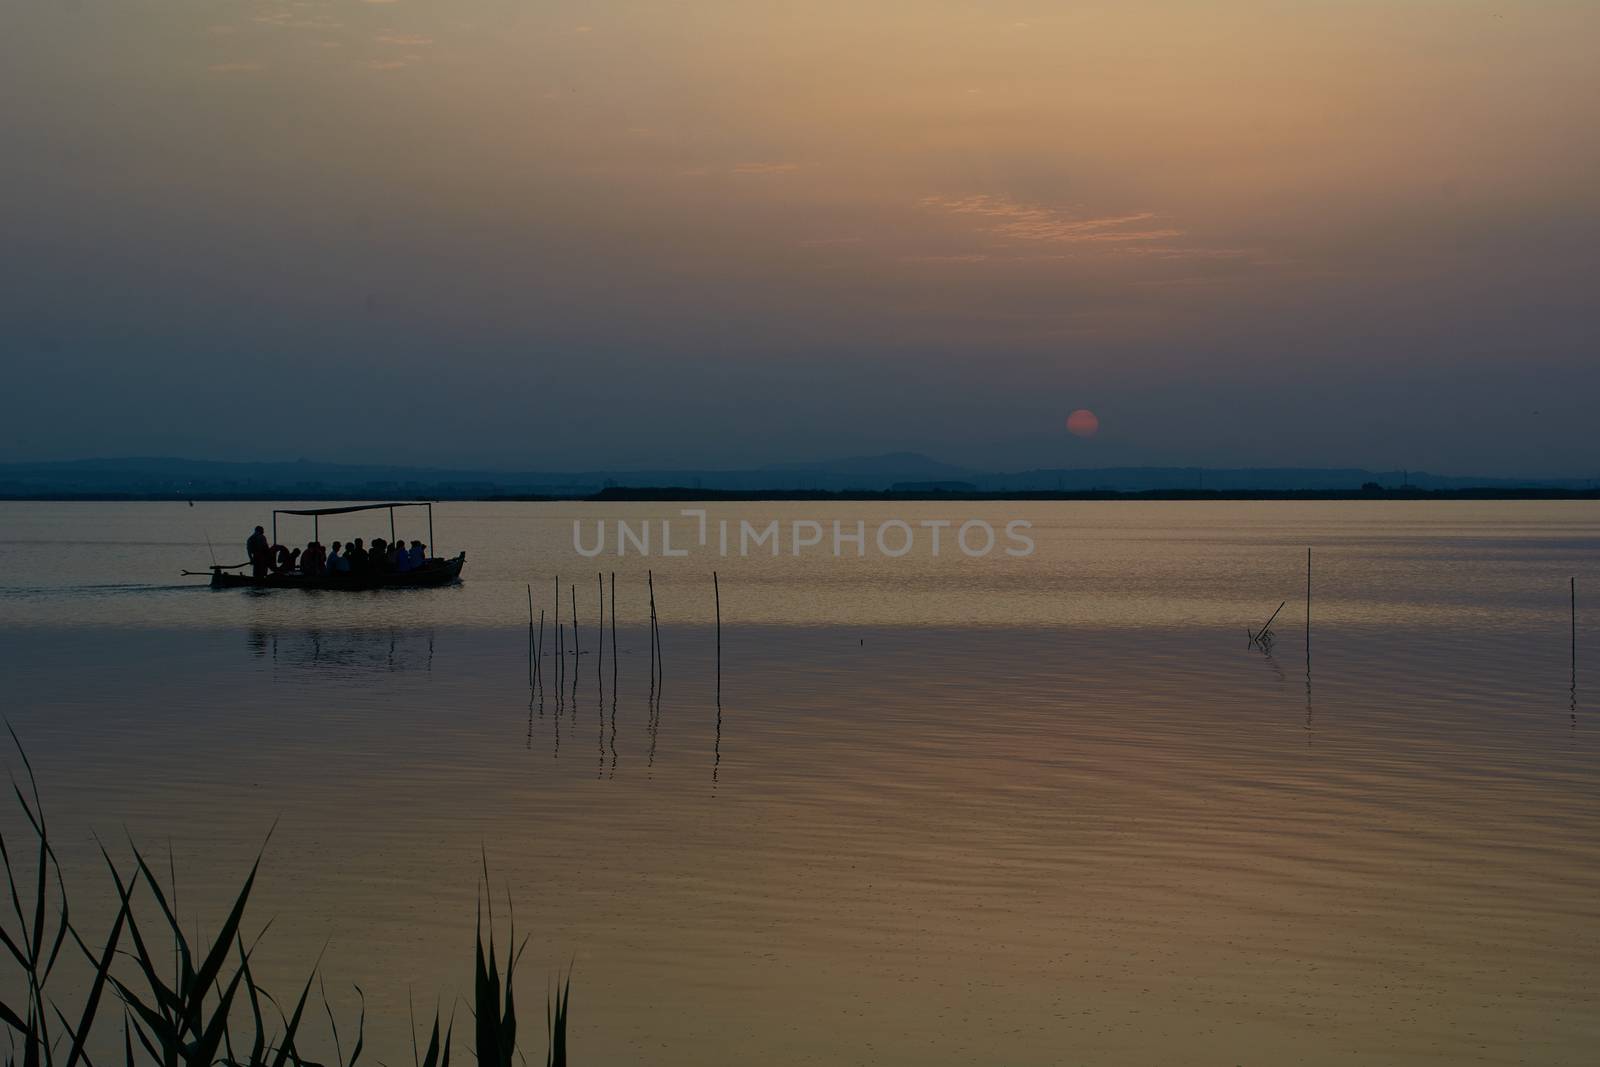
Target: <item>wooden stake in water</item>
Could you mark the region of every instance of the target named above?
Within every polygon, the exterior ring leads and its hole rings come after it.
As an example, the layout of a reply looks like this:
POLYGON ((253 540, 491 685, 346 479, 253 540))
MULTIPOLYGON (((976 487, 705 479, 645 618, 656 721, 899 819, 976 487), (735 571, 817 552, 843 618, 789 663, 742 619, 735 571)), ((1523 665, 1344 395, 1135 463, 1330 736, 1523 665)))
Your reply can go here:
POLYGON ((536 662, 534 658, 534 631, 533 606, 531 590, 531 582, 527 587, 527 592, 529 612, 528 641, 528 671, 530 690, 535 685, 536 662))
POLYGON ((720 597, 720 591, 717 572, 713 570, 713 579, 715 606, 716 632, 716 686, 717 698, 720 705, 721 655, 720 597))
MULTIPOLYGON (((604 617, 604 588, 603 575, 597 571, 597 640, 598 644, 597 657, 597 686, 603 698, 603 681, 602 670, 604 659, 604 638, 605 634, 604 617)), ((616 650, 613 645, 613 658, 616 650)))
POLYGON ((1286 604, 1286 601, 1279 604, 1278 610, 1275 610, 1264 625, 1250 637, 1255 642, 1260 642, 1261 638, 1267 633, 1271 625, 1286 604))
POLYGON ((653 588, 653 573, 647 569, 647 583, 649 592, 650 629, 651 651, 651 666, 653 682, 659 682, 663 673, 660 661, 659 646, 659 633, 655 599, 653 588))
POLYGON ((574 672, 572 690, 574 705, 574 714, 576 714, 576 700, 579 676, 578 671, 581 653, 581 647, 578 628, 578 619, 576 605, 576 587, 574 583, 569 588, 571 597, 574 656, 574 672))
POLYGON ((615 573, 611 571, 611 583, 610 587, 611 599, 611 625, 612 647, 613 681, 613 697, 615 703, 617 684, 617 673, 618 669, 617 656, 615 584, 615 573))
POLYGON ((536 678, 542 691, 542 661, 543 635, 545 619, 545 613, 542 609, 539 613, 539 620, 537 641, 535 649, 536 678))
POLYGON ((558 699, 564 671, 564 637, 562 625, 559 619, 559 576, 555 575, 554 580, 553 622, 556 639, 556 660, 558 667, 556 684, 558 699))
POLYGON ((1308 546, 1307 553, 1306 592, 1306 632, 1305 636, 1306 658, 1308 669, 1310 659, 1311 635, 1312 587, 1311 583, 1312 567, 1312 550, 1308 546))

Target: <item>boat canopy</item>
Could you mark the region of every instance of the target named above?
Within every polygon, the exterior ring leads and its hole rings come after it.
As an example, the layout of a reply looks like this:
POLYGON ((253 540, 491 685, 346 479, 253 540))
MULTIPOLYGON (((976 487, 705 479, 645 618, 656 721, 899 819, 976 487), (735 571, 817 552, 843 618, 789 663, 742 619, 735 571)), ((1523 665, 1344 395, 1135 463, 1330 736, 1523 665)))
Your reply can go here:
POLYGON ((275 509, 274 514, 282 514, 300 516, 321 516, 351 513, 369 510, 379 510, 400 507, 430 507, 434 501, 399 501, 326 508, 296 510, 292 509, 275 509))
POLYGON ((434 541, 431 500, 415 500, 372 503, 337 507, 306 509, 274 509, 272 516, 272 544, 278 544, 278 515, 313 517, 313 540, 320 540, 318 521, 321 516, 337 515, 376 510, 389 510, 391 541, 395 535, 394 509, 405 507, 422 507, 427 509, 428 521, 429 552, 437 556, 437 547, 434 541))

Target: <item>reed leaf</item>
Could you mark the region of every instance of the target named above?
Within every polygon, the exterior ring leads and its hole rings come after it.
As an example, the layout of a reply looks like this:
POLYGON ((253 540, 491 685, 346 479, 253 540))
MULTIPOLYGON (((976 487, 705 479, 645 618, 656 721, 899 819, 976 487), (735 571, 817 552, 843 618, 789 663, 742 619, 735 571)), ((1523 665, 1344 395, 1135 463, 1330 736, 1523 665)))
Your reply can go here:
MULTIPOLYGON (((99 849, 117 893, 117 909, 108 934, 94 948, 71 920, 63 871, 50 842, 37 783, 24 753, 29 790, 12 781, 13 792, 37 838, 37 871, 24 872, 14 865, 11 845, 0 836, 0 857, 16 928, 0 921, 0 964, 9 959, 20 973, 6 988, 26 992, 23 1000, 0 1001, 0 1028, 10 1033, 12 1050, 4 1067, 56 1067, 56 1053, 65 1047, 64 1067, 94 1067, 88 1051, 109 989, 122 1008, 122 1054, 126 1067, 142 1062, 178 1067, 321 1067, 299 1053, 298 1043, 313 982, 318 986, 329 1023, 337 1067, 356 1067, 365 1049, 365 994, 355 985, 360 1004, 353 1045, 347 1061, 338 1023, 315 963, 290 1014, 254 978, 251 961, 255 945, 246 946, 240 928, 264 858, 265 844, 257 854, 215 939, 186 936, 178 917, 175 866, 169 853, 170 897, 142 851, 130 840, 133 865, 125 875, 102 844, 99 849), (86 995, 71 1017, 43 988, 69 938, 92 969, 86 995), (247 1000, 253 1029, 247 1051, 234 1045, 231 1022, 247 1000), (154 960, 162 942, 172 945, 174 975, 169 983, 154 960), (154 901, 161 920, 142 924, 141 882, 154 901), (268 1032, 262 1001, 271 1005, 282 1026, 277 1035, 268 1032), (237 954, 230 974, 229 956, 237 954)), ((483 892, 478 900, 473 992, 478 1067, 511 1067, 518 1055, 514 973, 528 942, 518 942, 514 911, 510 914, 510 938, 503 958, 497 940, 485 857, 483 892)), ((566 1067, 570 973, 546 1011, 551 1040, 546 1065, 566 1067)), ((413 1039, 413 1067, 449 1067, 455 1026, 436 1012, 426 1054, 419 1059, 413 1039)))
MULTIPOLYGON (((102 954, 95 966, 95 973, 76 1028, 68 1028, 73 1037, 65 1067, 74 1067, 78 1060, 85 1057, 85 1047, 108 980, 124 925, 129 918, 133 886, 122 887, 118 878, 119 910, 102 954)), ((111 863, 108 855, 106 861, 111 863)))
MULTIPOLYGON (((178 1008, 186 1001, 193 983, 192 951, 181 924, 161 889, 159 880, 150 868, 139 849, 129 840, 138 867, 149 889, 156 900, 171 931, 175 949, 180 961, 175 993, 178 1008)), ((149 969, 153 974, 153 966, 149 969)))
POLYGON ((349 1060, 344 1062, 344 1067, 357 1067, 364 1047, 365 1001, 363 989, 358 985, 354 987, 360 1001, 355 1043, 349 1060))
POLYGON ((439 1018, 436 1012, 433 1028, 426 1054, 418 1063, 418 1067, 437 1067, 440 1048, 440 1035, 439 1018))
POLYGON ((184 1060, 191 1067, 211 1067, 225 1035, 229 1014, 243 975, 242 970, 236 972, 221 996, 211 1018, 198 1038, 185 1049, 184 1060))
POLYGON ((19 1033, 25 1034, 27 1030, 27 1025, 16 1012, 4 1003, 0 1001, 0 1019, 19 1033))
POLYGON ((247 993, 250 1003, 255 1031, 250 1056, 246 1062, 252 1065, 262 1063, 266 1044, 265 1028, 260 1005, 260 993, 254 981, 249 967, 248 958, 241 939, 238 945, 241 959, 240 970, 244 977, 247 993))
POLYGON ((439 1018, 437 1012, 428 1050, 422 1061, 421 1067, 448 1067, 449 1063, 453 1031, 453 1018, 447 1026, 441 1043, 439 1029, 439 1018))
POLYGON ((313 969, 313 975, 307 979, 292 1016, 286 1023, 284 1035, 272 1063, 272 1067, 285 1067, 294 1056, 293 1062, 298 1064, 299 1060, 294 1053, 294 1040, 303 1017, 304 1010, 315 975, 315 969, 313 969))
POLYGON ((549 1046, 547 1056, 547 1067, 567 1067, 567 1027, 570 998, 570 983, 571 973, 570 969, 562 987, 557 989, 553 1005, 547 997, 547 1025, 549 1033, 549 1046))
POLYGON ((131 1012, 125 1012, 124 1020, 126 1025, 131 1021, 132 1031, 139 1039, 141 1044, 150 1055, 154 1062, 166 1062, 163 1053, 155 1047, 155 1044, 131 1012))

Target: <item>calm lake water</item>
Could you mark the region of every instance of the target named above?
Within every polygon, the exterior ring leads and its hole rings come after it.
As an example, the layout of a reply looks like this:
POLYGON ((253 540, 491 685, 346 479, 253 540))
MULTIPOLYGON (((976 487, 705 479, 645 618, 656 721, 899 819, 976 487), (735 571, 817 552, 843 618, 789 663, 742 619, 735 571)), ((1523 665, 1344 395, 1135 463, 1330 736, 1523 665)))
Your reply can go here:
MULTIPOLYGON (((469 557, 460 587, 392 593, 213 592, 178 571, 243 558, 242 540, 270 504, 0 504, 0 658, 7 715, 37 768, 80 921, 92 930, 111 910, 94 834, 125 856, 124 834, 174 860, 185 917, 213 929, 276 819, 250 915, 273 924, 257 957, 258 978, 291 997, 320 951, 333 1006, 354 1021, 356 983, 366 992, 368 1056, 409 1063, 408 996, 423 1017, 469 993, 474 902, 485 854, 503 931, 507 894, 530 941, 520 976, 528 1054, 542 1053, 545 980, 573 962, 573 1040, 579 1063, 724 1064, 1586 1063, 1600 1046, 1600 508, 1592 503, 1010 503, 714 505, 707 520, 866 522, 868 553, 719 557, 674 505, 450 504, 436 510, 438 548, 469 557), (881 557, 870 531, 891 519, 1030 520, 1034 555, 881 557), (573 549, 572 520, 672 521, 688 557, 581 557, 573 549), (576 581, 579 655, 558 669, 547 631, 543 687, 528 688, 528 601, 551 613, 559 573, 564 623, 576 581), (616 574, 617 654, 596 655, 597 571, 616 574), (650 703, 646 568, 653 569, 664 659, 659 704, 650 703), (1271 653, 1248 648, 1246 634, 1285 600, 1271 653), (1311 654, 1305 644, 1305 548, 1314 548, 1311 654), (720 575, 722 646, 718 694, 713 567, 720 575), (1579 591, 1575 670, 1568 579, 1579 591)), ((386 514, 331 519, 322 540, 389 534, 386 514)), ((8 839, 26 830, 10 809, 0 819, 8 839)))

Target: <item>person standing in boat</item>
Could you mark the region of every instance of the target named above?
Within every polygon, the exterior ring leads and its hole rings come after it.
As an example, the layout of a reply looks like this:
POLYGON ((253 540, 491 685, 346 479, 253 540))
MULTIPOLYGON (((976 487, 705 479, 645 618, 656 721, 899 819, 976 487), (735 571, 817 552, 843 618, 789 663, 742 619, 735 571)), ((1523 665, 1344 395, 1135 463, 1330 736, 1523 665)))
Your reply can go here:
POLYGON ((270 546, 263 527, 258 525, 246 542, 247 556, 251 565, 253 576, 259 578, 265 576, 270 568, 271 562, 270 546))

